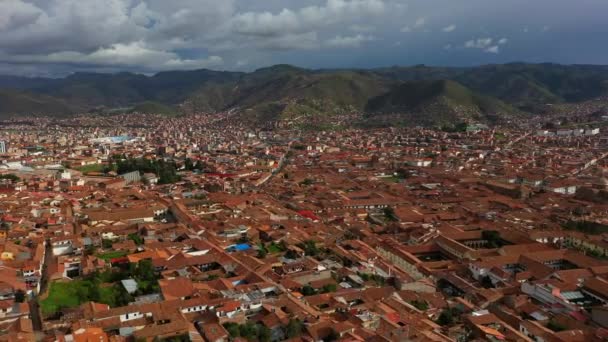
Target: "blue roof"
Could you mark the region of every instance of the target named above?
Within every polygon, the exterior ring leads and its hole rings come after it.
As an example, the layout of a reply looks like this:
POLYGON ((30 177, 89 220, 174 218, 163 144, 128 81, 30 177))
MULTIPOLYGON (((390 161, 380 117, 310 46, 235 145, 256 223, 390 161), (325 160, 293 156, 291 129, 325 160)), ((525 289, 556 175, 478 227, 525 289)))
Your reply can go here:
POLYGON ((237 244, 235 247, 236 250, 239 251, 244 251, 249 249, 252 247, 248 244, 237 244))

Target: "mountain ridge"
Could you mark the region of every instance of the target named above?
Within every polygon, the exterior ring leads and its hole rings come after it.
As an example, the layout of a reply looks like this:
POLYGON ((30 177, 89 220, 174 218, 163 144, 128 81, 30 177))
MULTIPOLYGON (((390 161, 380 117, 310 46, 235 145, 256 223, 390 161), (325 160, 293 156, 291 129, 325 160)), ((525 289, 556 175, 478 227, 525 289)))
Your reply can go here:
MULTIPOLYGON (((467 67, 441 67, 420 65, 407 67, 398 66, 370 69, 309 69, 283 64, 258 69, 252 72, 215 71, 204 69, 188 71, 165 71, 150 76, 126 72, 114 74, 77 73, 58 79, 0 76, 0 87, 5 93, 5 105, 0 108, 0 116, 26 115, 34 102, 51 103, 54 111, 66 105, 66 114, 98 107, 121 108, 151 102, 189 112, 212 112, 238 108, 255 116, 261 112, 260 120, 280 120, 304 113, 323 116, 353 112, 373 112, 382 98, 390 101, 391 97, 429 92, 428 81, 449 87, 443 90, 448 95, 457 92, 473 101, 460 102, 451 96, 435 98, 434 104, 440 103, 436 110, 451 111, 459 106, 469 110, 477 109, 482 117, 492 111, 481 108, 490 103, 505 112, 511 112, 510 107, 526 112, 535 112, 547 103, 567 103, 591 100, 608 94, 608 66, 596 65, 576 65, 511 63, 467 67), (392 93, 398 86, 402 84, 401 95, 392 93), (11 96, 22 100, 9 100, 11 96)), ((412 111, 421 110, 410 105, 394 109, 412 111)), ((45 110, 42 105, 39 110, 43 115, 45 110)), ((388 110, 389 102, 381 111, 388 110)))

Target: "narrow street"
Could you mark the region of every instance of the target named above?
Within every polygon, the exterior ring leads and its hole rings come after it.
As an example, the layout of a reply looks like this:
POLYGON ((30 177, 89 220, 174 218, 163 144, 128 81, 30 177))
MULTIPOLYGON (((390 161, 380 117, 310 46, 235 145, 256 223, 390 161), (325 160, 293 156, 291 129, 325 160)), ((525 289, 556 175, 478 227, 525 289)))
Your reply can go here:
POLYGON ((45 252, 43 264, 40 281, 40 290, 38 294, 28 302, 30 310, 30 313, 34 331, 38 333, 42 333, 42 319, 40 311, 39 301, 39 297, 46 292, 48 287, 49 277, 49 270, 52 266, 53 262, 52 246, 48 239, 45 246, 45 252))

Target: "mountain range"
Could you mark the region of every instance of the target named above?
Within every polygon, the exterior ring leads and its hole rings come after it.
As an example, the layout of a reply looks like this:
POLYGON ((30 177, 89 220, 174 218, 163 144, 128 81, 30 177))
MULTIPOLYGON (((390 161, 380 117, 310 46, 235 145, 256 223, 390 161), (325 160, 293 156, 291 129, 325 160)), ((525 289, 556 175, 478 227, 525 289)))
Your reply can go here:
POLYGON ((76 73, 64 78, 31 78, 0 75, 0 117, 35 115, 50 115, 63 116, 85 111, 119 108, 129 108, 133 111, 172 115, 178 112, 211 112, 238 108, 245 119, 259 122, 302 117, 329 117, 340 114, 365 113, 366 118, 396 114, 403 124, 440 124, 458 121, 489 121, 521 114, 539 112, 545 104, 583 102, 608 95, 608 66, 511 63, 473 67, 442 67, 420 66, 371 69, 310 70, 287 65, 277 65, 248 73, 204 70, 163 72, 150 76, 123 72, 115 74, 76 73))

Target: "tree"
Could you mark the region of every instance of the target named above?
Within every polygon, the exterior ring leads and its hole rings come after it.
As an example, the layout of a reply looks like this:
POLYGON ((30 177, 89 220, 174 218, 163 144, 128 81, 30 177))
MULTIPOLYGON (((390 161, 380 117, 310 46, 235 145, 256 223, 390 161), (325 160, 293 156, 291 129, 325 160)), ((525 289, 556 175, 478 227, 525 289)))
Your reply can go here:
POLYGON ((21 179, 19 177, 14 174, 3 174, 5 175, 0 175, 0 180, 10 180, 12 182, 17 182, 21 179))
POLYGON ((503 244, 499 232, 491 230, 487 230, 482 232, 482 239, 483 239, 488 241, 487 245, 491 248, 498 248, 502 246, 503 244))
POLYGON ((302 185, 308 186, 314 184, 314 180, 309 178, 304 179, 302 182, 299 183, 302 185))
POLYGON ((15 302, 19 303, 23 303, 25 301, 25 297, 26 295, 24 291, 20 289, 19 289, 15 292, 14 297, 15 302))
POLYGON ((481 279, 481 285, 485 288, 493 288, 494 286, 494 285, 490 277, 486 275, 486 276, 481 279))
POLYGON ((290 249, 289 251, 288 249, 284 256, 285 258, 294 260, 298 258, 298 256, 296 252, 290 249))
POLYGON ((429 306, 427 302, 424 300, 416 300, 418 299, 411 301, 410 304, 411 304, 419 310, 424 311, 428 310, 429 306))
POLYGON ((141 236, 135 233, 133 233, 128 235, 128 238, 133 241, 137 245, 143 245, 144 242, 141 236))
POLYGON ((449 308, 442 310, 437 320, 437 324, 444 326, 450 325, 452 324, 454 319, 453 318, 452 310, 449 308))
POLYGON ((240 336, 240 331, 239 326, 237 323, 231 322, 226 322, 228 323, 224 323, 223 326, 227 331, 232 338, 235 338, 240 336))
POLYGON ((315 256, 319 253, 319 249, 317 247, 315 242, 311 240, 308 240, 304 242, 298 245, 298 246, 304 250, 306 255, 309 256, 315 256))
POLYGON ((316 294, 316 290, 308 284, 303 286, 301 291, 304 296, 310 296, 316 294))
POLYGON ((302 322, 298 319, 290 319, 285 329, 286 330, 286 334, 288 338, 293 338, 297 337, 301 335, 304 329, 304 326, 302 322))
POLYGON ((387 207, 383 209, 383 212, 385 216, 389 221, 394 221, 392 222, 398 221, 397 217, 395 216, 395 212, 393 208, 391 207, 387 207))
POLYGON ((340 335, 333 329, 331 329, 331 332, 323 339, 325 342, 329 342, 338 340, 340 337, 340 335))
POLYGON ((261 342, 270 342, 271 340, 271 332, 269 328, 263 325, 259 324, 258 326, 257 333, 258 341, 261 342))
POLYGON ((547 328, 555 332, 558 332, 566 330, 567 328, 561 324, 552 319, 548 322, 547 327, 547 328))
POLYGON ((258 251, 257 257, 260 259, 264 259, 266 257, 268 252, 263 244, 260 244, 258 251))
POLYGON ((328 285, 324 285, 322 289, 322 293, 327 293, 334 292, 338 289, 337 288, 336 284, 326 284, 328 285))

